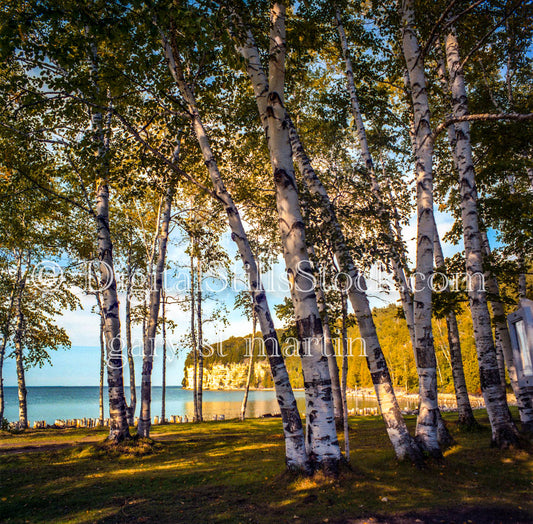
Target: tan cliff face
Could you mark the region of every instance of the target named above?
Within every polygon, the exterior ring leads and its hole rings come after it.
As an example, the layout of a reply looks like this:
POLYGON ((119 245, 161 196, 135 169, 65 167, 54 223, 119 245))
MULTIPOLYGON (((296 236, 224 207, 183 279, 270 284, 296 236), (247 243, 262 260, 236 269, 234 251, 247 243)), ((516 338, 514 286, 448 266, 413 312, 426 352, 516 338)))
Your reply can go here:
MULTIPOLYGON (((249 359, 245 359, 241 362, 228 364, 223 364, 217 363, 210 367, 204 367, 203 378, 203 388, 207 390, 232 389, 245 389, 249 363, 249 359)), ((270 370, 268 364, 265 360, 259 360, 254 362, 253 377, 251 383, 251 388, 259 388, 270 387, 270 370)), ((193 388, 194 370, 194 366, 188 366, 185 370, 185 386, 188 390, 193 388)))

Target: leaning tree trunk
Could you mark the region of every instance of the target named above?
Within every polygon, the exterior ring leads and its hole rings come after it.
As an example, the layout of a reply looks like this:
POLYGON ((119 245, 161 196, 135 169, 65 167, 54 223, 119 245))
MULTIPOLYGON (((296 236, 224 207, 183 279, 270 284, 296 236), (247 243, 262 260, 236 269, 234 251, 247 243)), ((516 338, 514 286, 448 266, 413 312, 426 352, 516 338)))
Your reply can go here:
POLYGON ((179 55, 164 36, 163 45, 171 73, 188 105, 191 116, 191 122, 214 188, 214 196, 222 203, 228 217, 228 223, 232 233, 232 239, 236 244, 247 275, 250 289, 253 299, 253 308, 257 314, 273 379, 282 418, 285 440, 285 450, 287 467, 291 470, 309 472, 309 464, 306 450, 302 424, 284 360, 281 354, 277 335, 261 280, 261 276, 246 233, 237 208, 222 179, 205 130, 199 114, 194 95, 184 78, 180 63, 176 61, 179 55))
POLYGON ((256 328, 257 318, 255 312, 256 311, 252 311, 252 337, 250 354, 250 358, 248 368, 247 377, 243 399, 241 406, 240 418, 241 422, 245 420, 246 412, 247 405, 251 380, 253 372, 254 362, 254 353, 256 333, 256 328))
MULTIPOLYGON (((518 443, 518 432, 512 420, 507 404, 505 391, 500 381, 486 293, 484 287, 481 241, 478 221, 477 202, 477 194, 470 139, 470 127, 468 122, 460 122, 455 125, 456 134, 455 153, 458 165, 461 201, 461 206, 466 264, 466 271, 469 278, 468 293, 473 322, 475 340, 480 372, 480 383, 491 425, 493 444, 503 448, 518 443)), ((466 90, 457 41, 454 30, 446 36, 446 56, 450 79, 454 119, 468 114, 466 90)))
MULTIPOLYGON (((361 335, 365 342, 367 362, 388 434, 392 445, 399 460, 408 458, 418 463, 423 459, 420 451, 409 433, 396 398, 385 359, 378 338, 366 292, 366 285, 363 275, 359 274, 345 241, 342 231, 336 217, 334 208, 324 187, 312 167, 294 127, 287 115, 286 120, 290 126, 291 147, 300 172, 310 193, 317 198, 322 209, 326 227, 332 240, 335 255, 341 271, 349 276, 353 284, 347 292, 356 316, 361 335)), ((246 60, 247 71, 251 81, 262 124, 265 128, 267 124, 267 96, 269 89, 268 81, 261 64, 260 56, 251 32, 243 27, 241 22, 233 12, 233 17, 245 37, 244 41, 238 43, 237 50, 246 60)))
POLYGON ((327 473, 336 474, 341 456, 336 431, 328 363, 323 351, 323 330, 314 287, 308 276, 312 274, 312 268, 308 257, 304 223, 302 218, 293 164, 292 153, 284 104, 285 66, 285 5, 281 2, 274 2, 270 14, 269 91, 267 99, 267 119, 265 131, 275 181, 277 206, 283 251, 287 272, 291 286, 291 294, 294 307, 296 328, 301 346, 302 364, 306 401, 307 448, 315 467, 323 469, 327 473))
MULTIPOLYGON (((375 174, 374 162, 371 155, 364 124, 354 83, 353 69, 346 37, 342 23, 341 12, 336 10, 336 23, 345 62, 345 72, 353 115, 356 126, 360 149, 366 166, 366 171, 375 200, 376 210, 384 231, 392 248, 392 263, 393 275, 400 297, 416 361, 416 350, 415 315, 413 298, 407 281, 403 258, 399 250, 399 246, 395 246, 396 236, 390 218, 389 213, 383 201, 381 190, 375 174)), ((449 445, 453 440, 447 430, 437 404, 437 415, 438 441, 440 445, 449 445)), ((426 389, 421 387, 421 406, 424 401, 422 394, 426 389)), ((421 409, 419 414, 423 417, 427 417, 426 412, 421 409)), ((416 427, 419 429, 424 426, 424 421, 416 427)))
MULTIPOLYGON (((505 363, 507 367, 512 388, 516 398, 518 406, 522 429, 528 432, 533 432, 533 398, 531 392, 526 388, 520 386, 514 361, 513 353, 506 315, 504 306, 500 299, 500 292, 498 282, 494 275, 490 271, 485 274, 485 284, 490 297, 493 315, 493 321, 501 347, 505 363)), ((481 238, 483 254, 487 257, 490 256, 490 246, 488 237, 485 231, 481 231, 481 238)))
POLYGON ((138 428, 138 435, 148 439, 150 435, 151 419, 151 377, 159 312, 163 283, 169 228, 171 217, 172 202, 175 191, 173 181, 168 181, 168 186, 166 191, 159 235, 159 245, 158 256, 155 271, 155 281, 150 290, 149 313, 143 355, 143 361, 141 391, 141 404, 138 428))
POLYGON ((135 368, 133 355, 131 327, 131 311, 132 289, 132 284, 133 272, 131 262, 131 243, 128 250, 128 258, 126 274, 126 294, 125 317, 126 347, 129 372, 130 394, 130 403, 127 407, 127 416, 129 425, 133 427, 136 408, 136 391, 135 368))
POLYGON ((375 201, 376 211, 385 233, 389 238, 390 245, 393 249, 392 267, 393 275, 400 297, 409 333, 414 342, 414 317, 413 298, 407 280, 401 254, 395 246, 396 238, 390 219, 388 211, 383 201, 381 190, 376 177, 374 164, 369 145, 355 86, 353 68, 340 10, 336 10, 336 24, 345 63, 345 73, 352 111, 357 133, 360 151, 365 163, 366 172, 375 201))
POLYGON ((203 330, 202 307, 202 276, 201 261, 200 256, 197 259, 197 313, 198 335, 198 385, 197 396, 198 422, 203 422, 203 340, 203 330))
POLYGON ((432 291, 429 283, 433 274, 433 232, 434 228, 433 207, 433 176, 432 172, 433 150, 433 143, 431 135, 429 103, 427 95, 424 62, 415 32, 414 0, 402 0, 402 47, 407 67, 414 114, 415 173, 417 190, 417 236, 416 271, 414 301, 415 348, 416 362, 419 379, 419 390, 420 400, 416 434, 421 444, 430 455, 437 457, 443 456, 438 441, 438 424, 439 414, 438 407, 436 361, 432 329, 432 291))
MULTIPOLYGON (((458 412, 458 422, 459 426, 466 428, 478 426, 477 425, 470 402, 465 379, 460 340, 458 325, 455 312, 452 309, 446 316, 447 330, 453 381, 457 404, 458 412)), ((445 261, 437 227, 435 222, 434 227, 434 242, 435 264, 437 268, 445 271, 445 261)), ((446 288, 443 292, 449 291, 446 288)))

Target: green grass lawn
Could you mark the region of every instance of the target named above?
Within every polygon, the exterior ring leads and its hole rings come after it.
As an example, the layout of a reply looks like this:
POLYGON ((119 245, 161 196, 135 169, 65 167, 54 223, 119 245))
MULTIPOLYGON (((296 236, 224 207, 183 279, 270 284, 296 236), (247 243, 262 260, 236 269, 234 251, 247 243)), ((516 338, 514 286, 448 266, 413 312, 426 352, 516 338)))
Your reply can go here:
MULTIPOLYGON (((490 433, 484 412, 476 412, 485 429, 480 432, 464 434, 454 429, 454 414, 445 415, 457 444, 446 451, 443 463, 430 462, 423 470, 396 461, 379 417, 351 417, 351 469, 345 468, 338 479, 298 478, 285 473, 280 419, 159 426, 153 427, 157 442, 150 450, 149 446, 130 447, 124 453, 112 452, 97 444, 87 444, 63 449, 0 455, 0 522, 188 522, 318 523, 363 522, 370 517, 382 522, 450 522, 531 521, 533 517, 531 502, 533 457, 524 451, 514 450, 501 451, 489 448, 490 433)), ((95 434, 93 429, 63 431, 43 430, 18 436, 0 436, 2 443, 24 440, 29 446, 38 441, 62 443, 95 434)), ((414 425, 414 417, 408 417, 409 425, 414 425)))

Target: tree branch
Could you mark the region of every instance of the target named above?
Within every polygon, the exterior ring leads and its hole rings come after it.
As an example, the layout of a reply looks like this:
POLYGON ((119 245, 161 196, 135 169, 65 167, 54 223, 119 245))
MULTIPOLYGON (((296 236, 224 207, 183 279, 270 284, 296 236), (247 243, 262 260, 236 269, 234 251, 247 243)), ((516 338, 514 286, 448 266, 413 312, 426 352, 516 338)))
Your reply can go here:
POLYGON ((473 114, 449 119, 437 126, 433 132, 432 138, 436 139, 438 135, 451 125, 456 123, 463 122, 480 121, 484 122, 504 120, 521 121, 533 120, 533 113, 526 114, 512 113, 493 114, 487 113, 485 114, 473 114))

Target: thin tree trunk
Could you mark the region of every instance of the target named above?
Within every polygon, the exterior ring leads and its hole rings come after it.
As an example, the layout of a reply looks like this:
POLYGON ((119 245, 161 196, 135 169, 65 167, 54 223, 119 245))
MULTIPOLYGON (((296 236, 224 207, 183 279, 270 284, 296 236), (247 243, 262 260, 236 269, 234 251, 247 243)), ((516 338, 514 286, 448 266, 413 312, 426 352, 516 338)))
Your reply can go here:
POLYGON ((133 274, 131 262, 131 242, 128 248, 128 257, 126 273, 126 294, 125 317, 126 347, 129 371, 130 395, 130 403, 127 407, 127 417, 129 425, 133 427, 136 408, 136 391, 135 368, 134 360, 132 350, 131 319, 132 280, 133 274))
POLYGON ((198 390, 197 394, 198 414, 198 422, 203 421, 203 330, 202 307, 202 277, 201 260, 199 256, 197 259, 197 312, 198 334, 198 390))
MULTIPOLYGON (((521 387, 519 382, 515 365, 505 309, 500 297, 499 285, 494 275, 490 272, 485 272, 485 284, 488 292, 491 298, 491 304, 493 316, 493 321, 510 379, 512 389, 515 395, 518 406, 522 429, 528 432, 533 432, 533 394, 525 387, 521 387)), ((490 245, 486 231, 481 230, 481 240, 483 253, 485 257, 490 256, 490 245)))
POLYGON ((350 453, 349 430, 348 418, 347 397, 347 383, 348 361, 348 349, 347 326, 347 299, 346 294, 342 291, 342 346, 343 350, 342 357, 342 396, 343 418, 343 425, 345 445, 345 458, 348 463, 350 460, 350 453))
POLYGON ((138 433, 141 437, 149 438, 150 434, 151 420, 151 375, 152 371, 158 318, 162 291, 170 220, 171 219, 172 202, 175 190, 173 181, 167 181, 168 185, 166 191, 159 235, 159 247, 157 261, 155 271, 155 285, 151 286, 150 292, 149 309, 149 316, 147 325, 143 356, 143 362, 141 392, 141 407, 138 428, 138 433))
POLYGON ((505 370, 505 361, 503 353, 502 343, 501 336, 497 328, 494 331, 494 337, 496 356, 498 365, 498 369, 500 378, 500 382, 505 390, 507 389, 506 375, 505 370))
POLYGON ((22 257, 20 253, 17 253, 16 257, 17 261, 17 267, 15 276, 8 301, 8 308, 5 321, 2 330, 2 344, 0 347, 0 424, 1 426, 4 416, 5 402, 3 380, 3 367, 6 349, 10 335, 11 325, 16 294, 21 281, 22 275, 21 271, 22 265, 22 257))
MULTIPOLYGON (((363 275, 359 274, 345 241, 342 231, 336 217, 334 208, 324 187, 314 171, 290 119, 286 119, 289 125, 292 150, 299 170, 310 193, 316 197, 324 212, 325 224, 332 240, 334 251, 340 270, 348 276, 353 284, 347 292, 356 316, 362 338, 364 338, 367 362, 388 434, 392 445, 399 460, 409 458, 418 464, 423 459, 418 447, 409 434, 395 395, 387 365, 379 342, 365 290, 366 284, 363 275)), ((269 89, 268 83, 252 33, 243 27, 240 20, 234 15, 234 19, 246 35, 244 41, 238 44, 237 51, 246 59, 247 71, 251 81, 262 124, 265 128, 267 124, 267 96, 269 89)))
POLYGON ((198 366, 197 362, 198 354, 198 349, 196 335, 196 275, 194 265, 194 248, 195 244, 194 239, 191 235, 190 273, 191 284, 190 295, 190 300, 191 314, 190 319, 191 339, 193 359, 193 413, 194 411, 193 419, 196 423, 198 420, 198 398, 197 375, 197 370, 198 366))
POLYGON ((415 172, 417 191, 417 240, 416 271, 414 301, 415 349, 417 369, 419 380, 419 392, 420 400, 416 434, 418 439, 429 454, 436 457, 443 456, 438 441, 438 408, 436 362, 432 329, 432 291, 429 283, 433 273, 433 239, 434 235, 433 202, 433 176, 432 172, 433 144, 431 139, 430 116, 423 59, 414 29, 414 0, 402 0, 402 47, 407 66, 414 113, 415 172))
MULTIPOLYGON (((468 394, 464 372, 458 325, 455 313, 452 309, 446 316, 447 333, 450 352, 450 358, 454 387, 458 410, 458 424, 465 428, 477 426, 471 406, 468 394)), ((445 271, 445 260, 436 224, 434 224, 434 243, 435 265, 440 271, 445 271)), ((447 292, 446 288, 443 292, 447 292)))
POLYGON ((166 362, 167 358, 166 323, 166 297, 164 287, 161 290, 161 304, 162 312, 161 310, 162 328, 163 349, 162 362, 162 393, 161 422, 162 424, 166 423, 166 362))
MULTIPOLYGON (((108 183, 109 165, 107 157, 109 146, 109 140, 105 135, 103 123, 103 114, 96 110, 91 116, 91 123, 97 155, 99 161, 98 170, 99 177, 97 181, 96 202, 97 246, 100 267, 100 289, 102 289, 102 309, 105 320, 105 330, 110 422, 110 432, 107 440, 116 443, 130 437, 126 414, 126 404, 124 392, 122 346, 120 338, 120 328, 119 305, 113 259, 113 247, 110 230, 109 209, 109 190, 108 183)), ((98 79, 98 56, 96 46, 91 42, 89 58, 91 70, 91 82, 96 92, 99 92, 98 79)), ((108 122, 108 131, 112 123, 108 122)))
MULTIPOLYGON (((519 272, 518 279, 518 295, 519 299, 526 298, 527 288, 526 273, 527 269, 526 267, 524 254, 521 249, 516 255, 519 272)), ((514 176, 508 174, 507 178, 510 194, 516 194, 514 183, 514 176)), ((510 77, 509 80, 509 93, 511 93, 510 86, 510 77)), ((499 355, 502 353, 500 351, 499 355)), ((503 354, 502 357, 503 360, 503 354)))
POLYGON ((123 381, 123 368, 122 345, 120 339, 120 329, 119 306, 112 252, 113 248, 109 227, 109 189, 107 184, 103 179, 97 189, 96 215, 98 232, 98 256, 100 263, 100 284, 102 300, 102 310, 104 315, 107 367, 110 421, 110 431, 108 439, 113 442, 119 442, 130 437, 128 423, 126 415, 126 405, 123 381))
POLYGON ((394 246, 396 238, 386 207, 383 201, 382 194, 375 172, 375 168, 368 141, 355 86, 353 69, 344 28, 342 22, 341 12, 337 8, 336 15, 336 24, 345 63, 345 73, 351 105, 352 113, 355 123, 360 150, 366 167, 366 172, 377 207, 376 211, 393 250, 392 266, 394 279, 399 292, 411 340, 414 341, 414 315, 413 298, 407 280, 401 254, 394 246))
MULTIPOLYGON (((326 296, 322 287, 320 278, 315 270, 315 276, 317 283, 315 287, 316 292, 318 309, 322 320, 324 336, 324 352, 327 356, 329 373, 331 380, 334 405, 334 413, 337 427, 343 427, 343 404, 339 374, 339 370, 334 346, 331 334, 329 318, 327 307, 326 296)), ((314 247, 311 244, 307 249, 312 260, 316 259, 314 247)))
POLYGON ((171 72, 189 108, 192 125, 214 188, 215 196, 223 205, 228 217, 228 223, 232 232, 232 239, 236 243, 247 274, 250 288, 253 298, 253 307, 257 314, 265 345, 282 417, 285 439, 287 467, 292 470, 309 472, 309 464, 305 446, 302 424, 284 360, 280 353, 280 348, 275 328, 261 280, 261 276, 237 208, 223 182, 206 133, 200 117, 193 93, 184 78, 180 64, 175 60, 179 58, 175 45, 171 46, 167 39, 163 36, 163 45, 171 72))
POLYGON ((25 375, 23 349, 25 332, 25 328, 24 315, 22 309, 22 298, 25 287, 25 276, 21 282, 16 296, 15 307, 16 326, 14 335, 15 353, 18 388, 19 414, 19 429, 27 429, 28 425, 27 414, 27 391, 25 383, 25 375))
MULTIPOLYGON (((476 184, 470 140, 470 127, 468 122, 455 123, 456 137, 455 149, 458 167, 461 197, 461 205, 467 274, 469 278, 468 292, 474 328, 474 334, 479 364, 481 386, 492 430, 492 442, 502 448, 518 443, 518 432, 511 418, 506 399, 505 391, 500 382, 486 293, 484 287, 481 241, 478 221, 476 184)), ((453 31, 446 36, 446 55, 451 87, 453 110, 453 117, 461 117, 468 114, 467 103, 467 96, 456 37, 453 31)))
POLYGON ((327 474, 336 474, 341 456, 336 431, 328 363, 323 351, 323 330, 313 283, 309 279, 312 269, 307 253, 305 231, 294 173, 292 154, 284 104, 285 66, 285 5, 281 2, 274 2, 270 14, 269 89, 267 105, 267 124, 265 131, 273 170, 280 229, 286 267, 291 287, 291 293, 295 314, 295 322, 301 350, 306 402, 307 449, 315 467, 323 469, 327 474))
POLYGON ((243 400, 241 406, 240 420, 243 421, 245 420, 247 404, 248 399, 251 380, 253 372, 254 362, 254 353, 256 333, 256 329, 257 317, 255 311, 252 311, 252 330, 251 353, 249 359, 247 378, 243 400))
POLYGON ((100 313, 100 366, 99 389, 99 425, 104 427, 104 387, 105 355, 105 344, 104 335, 105 321, 102 310, 100 313))

